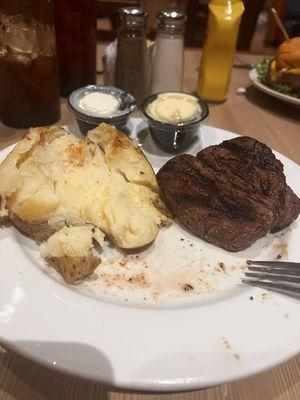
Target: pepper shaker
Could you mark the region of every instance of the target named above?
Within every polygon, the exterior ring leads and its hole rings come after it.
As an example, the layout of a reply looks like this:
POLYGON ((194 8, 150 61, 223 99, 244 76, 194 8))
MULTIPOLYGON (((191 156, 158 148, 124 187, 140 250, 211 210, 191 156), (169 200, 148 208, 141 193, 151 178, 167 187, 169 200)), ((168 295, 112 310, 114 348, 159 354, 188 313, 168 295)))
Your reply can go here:
POLYGON ((116 86, 133 95, 136 99, 137 105, 141 105, 142 101, 148 96, 147 61, 146 36, 146 21, 148 16, 147 12, 140 8, 134 7, 125 7, 118 10, 121 22, 118 34, 117 54, 116 65, 115 80, 116 86))
POLYGON ((151 89, 151 94, 167 91, 182 91, 184 55, 184 32, 185 22, 187 18, 185 13, 180 11, 162 11, 157 14, 158 24, 154 52, 154 56, 151 89))

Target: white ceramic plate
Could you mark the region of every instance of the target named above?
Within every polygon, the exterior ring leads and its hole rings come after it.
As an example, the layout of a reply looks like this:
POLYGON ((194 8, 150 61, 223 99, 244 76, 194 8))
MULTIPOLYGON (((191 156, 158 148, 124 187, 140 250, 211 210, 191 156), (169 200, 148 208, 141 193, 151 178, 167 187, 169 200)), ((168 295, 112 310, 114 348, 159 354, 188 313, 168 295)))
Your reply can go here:
POLYGON ((272 89, 265 85, 259 82, 257 75, 257 72, 256 67, 249 72, 250 81, 251 80, 254 86, 263 92, 264 92, 272 96, 288 103, 289 103, 300 106, 300 99, 291 96, 285 95, 272 89))
MULTIPOLYGON (((239 284, 246 258, 273 259, 279 254, 290 260, 300 260, 299 236, 300 230, 299 223, 295 223, 288 229, 275 235, 269 235, 243 252, 232 254, 206 243, 190 234, 176 224, 160 233, 152 246, 143 252, 126 256, 108 246, 102 252, 103 263, 92 278, 81 285, 66 286, 55 271, 45 266, 39 255, 37 245, 13 228, 0 229, 0 340, 2 344, 36 361, 66 372, 124 388, 157 391, 179 391, 207 387, 247 376, 271 367, 297 354, 300 349, 300 301, 281 295, 239 284)), ((144 122, 138 119, 131 121, 133 131, 156 170, 170 157, 157 149, 147 132, 144 122)), ((201 139, 190 151, 195 154, 200 148, 234 137, 232 133, 204 125, 201 134, 201 139)), ((278 155, 284 164, 288 183, 300 195, 299 166, 283 156, 278 155)), ((1 160, 8 153, 7 149, 1 152, 1 160)))

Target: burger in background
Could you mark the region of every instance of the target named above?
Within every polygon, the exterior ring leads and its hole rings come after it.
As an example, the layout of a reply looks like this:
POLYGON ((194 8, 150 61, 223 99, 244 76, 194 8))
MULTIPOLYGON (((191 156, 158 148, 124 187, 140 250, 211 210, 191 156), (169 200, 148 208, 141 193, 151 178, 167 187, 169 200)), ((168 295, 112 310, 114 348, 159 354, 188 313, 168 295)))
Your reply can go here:
POLYGON ((265 58, 257 65, 258 80, 262 83, 283 94, 284 94, 300 98, 300 37, 294 37, 282 43, 277 49, 275 54, 275 58, 270 60, 265 58))

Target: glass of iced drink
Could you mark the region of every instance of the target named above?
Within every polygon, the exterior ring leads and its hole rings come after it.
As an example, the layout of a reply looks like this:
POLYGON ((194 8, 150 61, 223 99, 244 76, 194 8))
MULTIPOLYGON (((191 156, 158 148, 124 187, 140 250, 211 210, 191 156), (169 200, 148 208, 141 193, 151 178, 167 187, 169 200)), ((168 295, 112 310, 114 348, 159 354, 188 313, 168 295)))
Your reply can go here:
POLYGON ((57 121, 60 116, 60 107, 58 74, 52 0, 0 0, 0 119, 6 125, 18 128, 27 128, 33 126, 39 126, 51 124, 57 121))
POLYGON ((60 79, 60 94, 65 97, 69 96, 72 91, 84 86, 95 83, 96 73, 96 0, 54 0, 55 20, 56 37, 57 45, 59 73, 60 79))

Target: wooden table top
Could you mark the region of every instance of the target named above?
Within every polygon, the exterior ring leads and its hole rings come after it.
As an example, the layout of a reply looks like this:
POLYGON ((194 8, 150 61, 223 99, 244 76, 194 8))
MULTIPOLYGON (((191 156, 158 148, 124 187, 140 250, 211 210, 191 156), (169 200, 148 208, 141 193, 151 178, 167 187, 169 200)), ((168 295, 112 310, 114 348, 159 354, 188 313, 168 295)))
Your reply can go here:
MULTIPOLYGON (((300 400, 300 356, 266 372, 235 382, 204 390, 186 393, 166 394, 153 394, 124 392, 106 388, 96 383, 91 383, 84 380, 67 376, 55 371, 42 367, 11 352, 6 352, 0 348, 0 400, 100 400, 226 400, 300 400)), ((250 86, 247 70, 234 69, 227 101, 222 104, 210 105, 210 113, 208 124, 217 127, 254 137, 270 146, 300 164, 300 109, 274 99, 250 86), (247 87, 246 92, 243 96, 236 93, 238 87, 247 87)), ((200 51, 187 49, 185 53, 185 66, 184 91, 191 92, 195 89, 197 77, 197 69, 200 57, 200 51)), ((15 141, 25 132, 5 127, 0 124, 0 150, 15 141)), ((67 108, 66 101, 62 100, 62 117, 58 124, 67 124, 75 121, 67 108)), ((262 56, 258 56, 238 54, 238 61, 256 63, 262 56)))

